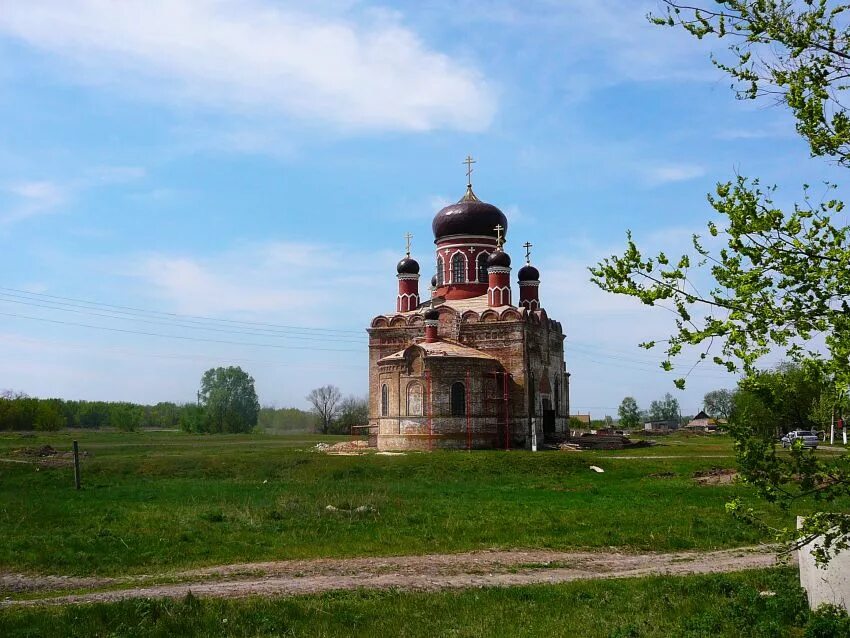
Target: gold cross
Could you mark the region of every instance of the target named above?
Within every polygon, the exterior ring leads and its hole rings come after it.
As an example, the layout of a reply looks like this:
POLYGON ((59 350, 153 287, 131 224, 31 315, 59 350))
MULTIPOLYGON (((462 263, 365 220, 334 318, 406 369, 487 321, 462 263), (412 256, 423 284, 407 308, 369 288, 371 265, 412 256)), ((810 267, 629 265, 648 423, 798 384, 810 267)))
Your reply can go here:
POLYGON ((473 171, 472 166, 476 162, 469 154, 463 163, 467 164, 467 169, 466 173, 468 181, 468 186, 471 187, 471 175, 473 171))
POLYGON ((407 257, 410 257, 410 251, 411 241, 410 241, 413 236, 413 235, 409 232, 405 234, 406 242, 406 253, 407 257))
POLYGON ((523 246, 526 250, 526 263, 530 265, 530 250, 532 246, 532 244, 528 242, 526 242, 523 246))
POLYGON ((502 224, 498 224, 494 229, 497 233, 497 245, 500 249, 501 248, 504 242, 502 236, 502 231, 505 229, 500 225, 502 224))

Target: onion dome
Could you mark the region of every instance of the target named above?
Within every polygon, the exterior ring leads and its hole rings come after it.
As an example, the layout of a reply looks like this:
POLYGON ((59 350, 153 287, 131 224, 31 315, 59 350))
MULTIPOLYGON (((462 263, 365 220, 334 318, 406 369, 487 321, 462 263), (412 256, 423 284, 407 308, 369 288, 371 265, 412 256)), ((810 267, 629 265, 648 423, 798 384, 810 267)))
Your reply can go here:
POLYGON ((431 286, 432 288, 436 288, 437 286, 437 276, 436 274, 432 276, 431 281, 431 286))
POLYGON ((518 279, 520 282, 527 281, 539 281, 539 273, 538 269, 528 263, 518 271, 518 279))
POLYGON ((434 320, 439 320, 439 313, 435 308, 430 308, 424 312, 423 317, 425 321, 434 320))
POLYGON ((438 212, 433 219, 432 228, 436 240, 453 235, 475 235, 497 237, 496 225, 502 227, 502 237, 506 233, 508 224, 505 214, 499 209, 491 204, 479 200, 469 185, 465 194, 458 202, 445 207, 438 212))
POLYGON ((397 269, 397 274, 419 274, 420 267, 417 261, 407 256, 398 262, 397 269))
POLYGON ((487 262, 487 267, 501 267, 506 268, 510 267, 511 261, 510 256, 502 250, 497 250, 489 255, 487 262))

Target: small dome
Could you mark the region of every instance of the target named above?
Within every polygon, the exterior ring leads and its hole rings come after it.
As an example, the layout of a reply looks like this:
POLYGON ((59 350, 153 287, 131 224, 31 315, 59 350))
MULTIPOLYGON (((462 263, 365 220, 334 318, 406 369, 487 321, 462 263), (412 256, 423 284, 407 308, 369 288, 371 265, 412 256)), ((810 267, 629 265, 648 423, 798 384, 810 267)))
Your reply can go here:
POLYGON ((430 308, 424 312, 423 316, 425 321, 432 320, 439 320, 439 313, 436 309, 430 308))
POLYGON ((480 201, 469 187, 467 192, 461 200, 442 209, 433 217, 432 228, 434 236, 437 241, 444 237, 454 235, 478 235, 496 238, 497 234, 495 227, 499 224, 502 228, 502 237, 506 235, 508 224, 507 219, 503 212, 491 204, 480 201))
POLYGON ((436 274, 432 276, 431 281, 431 286, 432 288, 436 288, 437 286, 437 276, 436 274))
POLYGON ((398 263, 397 268, 397 274, 419 274, 420 267, 417 261, 409 257, 405 257, 398 263))
POLYGON ((510 267, 511 261, 510 256, 506 252, 499 250, 490 254, 487 260, 487 267, 510 267))
POLYGON ((527 281, 539 281, 539 273, 538 269, 531 265, 527 264, 520 269, 518 273, 518 279, 520 282, 527 281))

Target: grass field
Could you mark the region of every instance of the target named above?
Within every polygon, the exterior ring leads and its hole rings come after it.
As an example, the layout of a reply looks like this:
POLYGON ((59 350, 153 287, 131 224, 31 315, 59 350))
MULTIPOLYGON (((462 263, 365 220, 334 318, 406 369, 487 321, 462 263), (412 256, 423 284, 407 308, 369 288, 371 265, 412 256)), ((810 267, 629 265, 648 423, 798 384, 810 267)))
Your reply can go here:
POLYGON ((622 638, 653 637, 761 637, 802 636, 808 612, 794 569, 776 569, 723 575, 651 578, 581 582, 553 585, 479 589, 427 593, 354 591, 279 599, 255 598, 232 600, 187 598, 182 601, 133 600, 119 603, 61 607, 13 608, 0 611, 0 634, 7 637, 124 636, 399 636, 418 637, 447 636, 572 636, 622 638))
MULTIPOLYGON (((79 432, 27 437, 10 434, 0 436, 0 458, 17 459, 13 450, 47 444, 68 451, 73 437, 90 456, 83 460, 83 490, 74 491, 71 467, 41 468, 34 464, 0 462, 0 560, 1 570, 74 575, 107 575, 159 573, 196 566, 274 559, 450 552, 488 548, 622 548, 640 550, 706 549, 747 545, 762 540, 757 532, 726 515, 723 503, 748 489, 739 485, 701 486, 692 481, 694 471, 735 465, 730 442, 724 438, 667 439, 664 445, 634 451, 573 453, 512 451, 415 453, 402 456, 330 456, 311 450, 318 438, 300 435, 193 436, 175 432, 106 433, 79 432), (330 512, 326 505, 348 510, 367 505, 362 513, 330 512), (592 463, 605 469, 601 475, 588 469, 592 463)), ((775 523, 790 524, 791 519, 769 509, 765 512, 775 523)))

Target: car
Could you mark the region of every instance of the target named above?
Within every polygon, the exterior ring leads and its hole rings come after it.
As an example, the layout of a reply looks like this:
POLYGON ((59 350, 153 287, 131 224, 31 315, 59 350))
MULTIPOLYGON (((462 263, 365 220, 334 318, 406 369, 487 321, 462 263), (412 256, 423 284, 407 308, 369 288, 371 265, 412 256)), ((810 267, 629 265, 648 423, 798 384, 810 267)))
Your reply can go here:
POLYGON ((803 447, 815 449, 818 447, 819 440, 817 434, 812 431, 795 430, 797 431, 792 431, 783 436, 781 440, 784 449, 792 446, 796 440, 801 440, 803 447))

